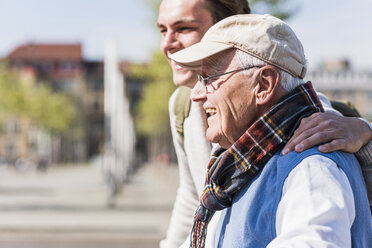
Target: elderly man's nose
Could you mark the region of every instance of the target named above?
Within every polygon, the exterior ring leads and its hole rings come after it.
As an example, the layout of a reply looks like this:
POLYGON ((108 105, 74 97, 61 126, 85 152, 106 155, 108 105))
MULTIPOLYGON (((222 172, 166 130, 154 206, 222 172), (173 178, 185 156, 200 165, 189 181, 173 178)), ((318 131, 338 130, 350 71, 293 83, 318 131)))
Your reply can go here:
POLYGON ((203 100, 206 99, 206 90, 204 85, 199 80, 191 91, 190 97, 192 100, 193 101, 198 102, 203 100))

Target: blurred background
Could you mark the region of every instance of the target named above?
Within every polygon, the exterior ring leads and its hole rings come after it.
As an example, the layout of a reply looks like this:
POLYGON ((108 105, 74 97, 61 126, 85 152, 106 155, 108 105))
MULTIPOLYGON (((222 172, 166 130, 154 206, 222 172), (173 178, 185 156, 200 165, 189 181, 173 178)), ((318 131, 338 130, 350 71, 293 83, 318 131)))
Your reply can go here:
MULTIPOLYGON (((59 247, 158 247, 158 242, 165 235, 178 183, 178 171, 170 133, 167 101, 174 90, 170 68, 159 50, 159 35, 156 26, 158 0, 63 0, 18 0, 12 1, 0 0, 0 238, 1 246, 10 248, 59 247)), ((253 13, 270 13, 284 18, 293 28, 303 43, 309 64, 306 80, 311 80, 316 88, 332 99, 353 103, 363 117, 372 121, 372 32, 372 19, 369 14, 372 4, 370 0, 341 1, 337 0, 251 0, 253 13)))

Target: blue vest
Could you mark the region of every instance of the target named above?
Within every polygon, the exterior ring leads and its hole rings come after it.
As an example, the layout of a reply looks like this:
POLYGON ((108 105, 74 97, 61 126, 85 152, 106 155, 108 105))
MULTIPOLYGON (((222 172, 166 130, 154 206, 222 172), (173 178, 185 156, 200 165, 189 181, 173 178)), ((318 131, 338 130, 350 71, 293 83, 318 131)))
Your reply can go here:
POLYGON ((283 157, 279 151, 269 160, 259 175, 235 195, 232 207, 222 210, 221 217, 217 229, 215 240, 218 247, 229 248, 240 248, 238 247, 253 248, 266 247, 276 236, 276 230, 275 225, 277 208, 281 197, 283 185, 285 180, 291 171, 305 158, 309 156, 319 154, 329 158, 335 162, 345 173, 350 183, 354 196, 356 216, 351 229, 352 247, 368 248, 372 246, 372 222, 365 185, 359 165, 355 157, 351 154, 340 152, 336 152, 325 154, 319 152, 316 147, 301 153, 293 152, 283 157))

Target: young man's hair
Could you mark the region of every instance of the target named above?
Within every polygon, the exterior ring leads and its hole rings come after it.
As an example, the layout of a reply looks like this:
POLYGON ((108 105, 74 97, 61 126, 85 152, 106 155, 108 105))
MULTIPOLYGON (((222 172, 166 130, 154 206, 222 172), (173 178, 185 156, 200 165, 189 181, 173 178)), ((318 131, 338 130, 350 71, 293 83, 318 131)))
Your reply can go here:
POLYGON ((212 16, 214 23, 216 23, 221 20, 225 18, 233 15, 242 14, 250 14, 251 12, 249 5, 247 0, 203 0, 205 5, 206 9, 209 10, 212 16))

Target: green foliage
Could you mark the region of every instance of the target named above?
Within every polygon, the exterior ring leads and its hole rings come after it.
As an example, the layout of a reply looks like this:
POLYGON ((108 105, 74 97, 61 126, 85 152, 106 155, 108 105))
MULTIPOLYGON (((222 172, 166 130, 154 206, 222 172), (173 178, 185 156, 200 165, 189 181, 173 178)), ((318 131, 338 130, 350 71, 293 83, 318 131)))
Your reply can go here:
POLYGON ((169 126, 168 100, 175 88, 175 87, 172 81, 172 72, 168 63, 163 54, 158 52, 153 55, 152 62, 148 65, 133 65, 131 68, 130 77, 137 78, 146 81, 146 83, 138 109, 138 117, 136 120, 136 127, 139 133, 145 135, 153 135, 166 132, 169 126))
POLYGON ((29 91, 29 92, 33 92, 33 97, 29 98, 30 105, 29 110, 29 117, 36 123, 48 130, 55 133, 60 133, 65 132, 70 129, 72 125, 76 122, 77 117, 75 107, 67 97, 67 96, 61 94, 53 93, 49 88, 44 85, 40 85, 40 86, 29 91))
POLYGON ((36 85, 30 82, 21 82, 20 78, 15 74, 7 70, 4 66, 0 66, 0 123, 10 117, 14 117, 30 119, 34 123, 47 130, 54 133, 61 133, 66 132, 77 119, 77 115, 74 106, 68 98, 64 95, 52 92, 48 87, 43 84, 36 85))

